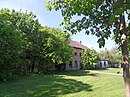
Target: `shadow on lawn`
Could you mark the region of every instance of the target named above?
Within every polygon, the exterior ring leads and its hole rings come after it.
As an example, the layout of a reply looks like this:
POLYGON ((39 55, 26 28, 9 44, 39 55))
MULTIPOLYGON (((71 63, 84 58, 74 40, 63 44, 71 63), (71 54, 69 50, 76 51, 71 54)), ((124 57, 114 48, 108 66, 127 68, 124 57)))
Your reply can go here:
POLYGON ((96 70, 98 71, 99 70, 110 70, 107 68, 97 68, 96 70))
POLYGON ((63 75, 72 76, 98 76, 98 73, 92 73, 88 70, 78 70, 74 71, 67 71, 59 73, 59 75, 63 75))
POLYGON ((7 88, 2 88, 6 90, 2 90, 4 91, 3 93, 0 89, 0 96, 3 97, 56 97, 60 95, 63 95, 71 93, 76 93, 82 91, 90 91, 88 92, 92 91, 92 85, 83 83, 80 81, 75 80, 71 79, 66 79, 62 77, 64 76, 57 76, 49 75, 45 76, 39 75, 40 76, 30 77, 32 78, 27 78, 23 80, 19 80, 19 82, 11 83, 10 84, 5 86, 7 88))

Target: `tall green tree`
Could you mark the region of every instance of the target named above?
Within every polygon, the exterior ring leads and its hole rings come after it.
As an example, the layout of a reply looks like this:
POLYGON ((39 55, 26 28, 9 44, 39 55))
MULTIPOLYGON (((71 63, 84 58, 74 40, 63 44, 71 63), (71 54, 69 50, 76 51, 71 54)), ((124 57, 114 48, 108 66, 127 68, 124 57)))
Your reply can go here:
POLYGON ((24 41, 23 48, 23 52, 21 56, 22 56, 22 58, 26 64, 25 65, 25 66, 29 64, 31 64, 32 65, 31 72, 33 72, 35 66, 34 66, 37 59, 38 54, 37 49, 38 40, 39 36, 39 27, 41 26, 36 18, 36 16, 31 12, 22 12, 21 10, 19 11, 12 10, 11 18, 11 22, 15 25, 16 25, 17 30, 21 31, 24 35, 22 35, 23 43, 24 41))
MULTIPOLYGON (((53 63, 58 65, 65 64, 71 61, 72 57, 72 50, 70 46, 69 45, 70 35, 66 33, 66 34, 61 30, 59 29, 46 27, 42 27, 39 23, 34 14, 30 12, 15 11, 15 10, 10 11, 9 9, 1 9, 0 12, 0 28, 1 26, 0 33, 0 56, 1 54, 0 61, 0 80, 7 80, 11 78, 15 75, 19 75, 22 71, 25 72, 25 69, 29 69, 26 71, 33 72, 36 66, 37 65, 45 67, 47 67, 49 63, 53 63)), ((45 69, 47 68, 41 68, 41 70, 45 69)))
POLYGON ((1 21, 0 26, 0 56, 1 54, 0 61, 0 80, 4 80, 5 81, 16 75, 17 74, 15 74, 17 70, 21 67, 21 58, 20 58, 23 51, 22 46, 23 44, 21 36, 24 34, 19 30, 18 30, 16 25, 13 24, 11 17, 12 17, 12 12, 11 14, 10 10, 6 9, 2 9, 1 11, 0 9, 0 23, 1 21))
POLYGON ((129 22, 127 27, 126 23, 127 22, 125 21, 130 19, 130 1, 128 0, 52 0, 47 2, 47 8, 50 10, 54 9, 56 10, 60 10, 64 19, 62 23, 65 27, 67 29, 74 33, 78 32, 84 29, 86 32, 86 34, 90 34, 90 33, 97 36, 99 38, 97 42, 99 43, 99 47, 101 47, 105 45, 105 39, 109 39, 107 38, 111 36, 112 33, 114 36, 115 42, 120 45, 122 53, 122 57, 123 73, 124 80, 126 93, 126 97, 130 97, 130 77, 129 68, 128 49, 128 43, 130 39, 129 34, 130 24, 129 22), (76 15, 80 17, 75 21, 72 17, 76 15), (128 18, 126 20, 125 14, 129 15, 128 16, 128 18))
POLYGON ((32 13, 26 13, 28 12, 23 13, 22 11, 17 11, 13 10, 11 11, 8 9, 1 9, 0 12, 0 22, 1 20, 0 27, 1 25, 0 34, 0 47, 1 45, 0 53, 1 57, 0 58, 0 65, 1 69, 0 73, 1 77, 1 80, 7 80, 15 75, 20 74, 22 69, 24 66, 23 60, 27 59, 27 55, 31 58, 29 59, 33 59, 32 57, 33 55, 29 52, 33 52, 34 55, 35 53, 33 47, 34 42, 36 38, 37 35, 35 34, 38 32, 38 28, 39 24, 35 17, 32 13), (35 36, 35 39, 34 38, 33 36, 35 36))
POLYGON ((50 63, 54 63, 56 65, 66 64, 70 62, 72 59, 72 49, 69 45, 70 36, 69 34, 65 34, 62 30, 54 28, 42 27, 40 30, 41 40, 42 40, 40 44, 42 45, 40 45, 41 51, 40 50, 41 54, 41 58, 42 56, 44 61, 44 66, 48 67, 46 66, 50 63))

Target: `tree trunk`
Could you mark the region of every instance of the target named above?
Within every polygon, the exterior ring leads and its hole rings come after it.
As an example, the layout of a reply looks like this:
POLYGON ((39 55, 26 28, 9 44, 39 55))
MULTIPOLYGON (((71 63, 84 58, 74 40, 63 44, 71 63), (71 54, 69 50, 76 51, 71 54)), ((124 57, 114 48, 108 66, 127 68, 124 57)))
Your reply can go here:
POLYGON ((34 72, 35 64, 35 59, 32 60, 32 65, 31 72, 33 73, 34 72))
MULTIPOLYGON (((127 46, 128 46, 128 42, 127 44, 128 40, 127 36, 128 38, 126 31, 126 26, 124 13, 123 12, 120 16, 120 27, 121 39, 121 43, 122 57, 123 72, 123 74, 125 87, 126 97, 130 97, 130 81, 129 66, 129 61, 128 54, 129 54, 127 46)), ((118 0, 120 1, 119 4, 120 2, 120 7, 124 7, 122 0, 118 0)))
POLYGON ((126 40, 122 45, 122 60, 123 70, 123 74, 125 87, 126 97, 130 97, 130 82, 129 69, 129 61, 128 63, 129 60, 128 55, 127 42, 126 40))

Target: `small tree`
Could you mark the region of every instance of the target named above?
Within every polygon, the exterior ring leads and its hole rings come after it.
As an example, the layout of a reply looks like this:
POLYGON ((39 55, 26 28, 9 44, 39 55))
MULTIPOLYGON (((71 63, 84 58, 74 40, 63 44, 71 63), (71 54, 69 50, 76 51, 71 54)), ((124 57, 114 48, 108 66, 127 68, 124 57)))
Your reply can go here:
POLYGON ((83 68, 86 69, 95 69, 97 65, 97 55, 96 51, 92 50, 85 49, 82 53, 81 59, 82 65, 83 63, 83 68))

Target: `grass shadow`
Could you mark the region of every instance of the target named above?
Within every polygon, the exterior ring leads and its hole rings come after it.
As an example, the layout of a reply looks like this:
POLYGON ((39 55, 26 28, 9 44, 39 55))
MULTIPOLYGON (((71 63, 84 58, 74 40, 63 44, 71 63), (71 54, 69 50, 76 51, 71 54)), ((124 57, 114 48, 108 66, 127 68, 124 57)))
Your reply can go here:
POLYGON ((98 69, 94 69, 98 71, 98 70, 102 71, 100 70, 110 70, 107 68, 96 68, 98 69))
POLYGON ((0 91, 0 97, 56 97, 58 96, 67 94, 72 93, 76 93, 82 91, 86 91, 91 92, 92 90, 92 85, 84 83, 83 83, 80 81, 79 81, 72 79, 66 79, 62 76, 50 75, 39 75, 37 76, 31 77, 33 76, 28 77, 24 77, 24 78, 14 82, 15 83, 11 82, 0 83, 1 88, 0 91))
POLYGON ((61 75, 74 76, 98 76, 98 73, 92 73, 88 70, 78 70, 74 71, 65 71, 57 74, 61 75))

